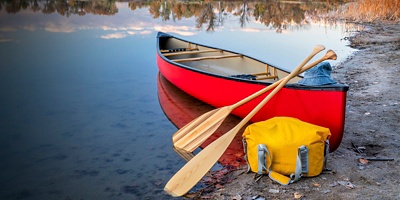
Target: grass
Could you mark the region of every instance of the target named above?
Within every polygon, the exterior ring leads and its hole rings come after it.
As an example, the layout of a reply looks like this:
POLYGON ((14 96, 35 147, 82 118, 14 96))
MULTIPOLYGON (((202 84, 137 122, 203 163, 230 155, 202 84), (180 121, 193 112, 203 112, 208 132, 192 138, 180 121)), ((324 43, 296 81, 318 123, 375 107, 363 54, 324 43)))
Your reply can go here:
POLYGON ((344 17, 351 20, 366 22, 381 21, 400 21, 400 0, 356 0, 355 2, 349 3, 347 7, 344 11, 344 17))

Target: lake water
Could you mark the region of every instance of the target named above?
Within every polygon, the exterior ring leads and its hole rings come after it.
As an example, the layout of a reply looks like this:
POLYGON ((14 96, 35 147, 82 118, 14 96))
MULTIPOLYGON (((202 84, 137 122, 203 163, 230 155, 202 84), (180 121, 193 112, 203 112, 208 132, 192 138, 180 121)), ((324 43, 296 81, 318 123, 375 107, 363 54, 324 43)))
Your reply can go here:
MULTIPOLYGON (((345 38, 349 36, 348 26, 339 22, 328 22, 316 17, 316 13, 333 9, 337 6, 318 3, 217 2, 184 4, 173 1, 140 2, 86 1, 0 1, 0 147, 0 199, 166 199, 171 198, 163 192, 164 185, 186 162, 172 149, 171 136, 177 129, 166 109, 161 107, 160 81, 155 60, 156 34, 161 31, 180 36, 193 41, 243 53, 290 70, 299 64, 312 50, 315 45, 321 44, 337 52, 340 61, 330 62, 334 65, 346 59, 354 50, 348 47, 345 38)), ((182 94, 169 94, 182 99, 197 108, 212 109, 182 94)), ((178 127, 192 119, 180 119, 178 127)))

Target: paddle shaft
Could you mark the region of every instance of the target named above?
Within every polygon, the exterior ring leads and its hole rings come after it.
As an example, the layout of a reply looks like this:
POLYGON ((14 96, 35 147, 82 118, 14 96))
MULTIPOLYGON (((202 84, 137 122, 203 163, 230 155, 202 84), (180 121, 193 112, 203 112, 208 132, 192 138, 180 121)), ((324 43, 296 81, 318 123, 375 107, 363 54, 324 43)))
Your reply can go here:
POLYGON ((188 192, 210 169, 218 160, 222 155, 225 151, 239 130, 272 98, 289 80, 295 76, 300 72, 302 67, 317 53, 321 51, 320 47, 316 47, 310 56, 305 60, 282 81, 267 97, 263 100, 236 126, 231 130, 213 142, 204 149, 192 159, 175 174, 169 181, 163 189, 173 196, 181 196, 188 192))
MULTIPOLYGON (((180 148, 190 152, 192 152, 196 149, 208 138, 212 135, 217 128, 221 125, 223 121, 233 110, 242 105, 267 92, 281 83, 285 79, 280 79, 280 80, 266 87, 251 95, 232 105, 223 107, 215 109, 202 115, 183 127, 177 132, 172 137, 173 143, 176 148, 180 148)), ((293 77, 311 68, 324 60, 331 59, 336 59, 336 54, 331 50, 329 50, 324 57, 304 67, 299 71, 293 77)))

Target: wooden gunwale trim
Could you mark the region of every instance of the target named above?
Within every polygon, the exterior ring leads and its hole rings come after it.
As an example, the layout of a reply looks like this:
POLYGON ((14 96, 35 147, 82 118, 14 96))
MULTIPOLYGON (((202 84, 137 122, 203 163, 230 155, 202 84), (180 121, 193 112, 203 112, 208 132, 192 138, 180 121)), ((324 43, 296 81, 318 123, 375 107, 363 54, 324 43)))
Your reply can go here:
POLYGON ((161 53, 165 53, 176 52, 183 52, 188 51, 199 50, 197 47, 197 46, 194 48, 184 48, 168 49, 164 49, 160 50, 161 53))
POLYGON ((201 53, 218 52, 222 53, 224 51, 220 50, 200 50, 198 51, 184 51, 180 52, 166 53, 162 54, 165 56, 169 56, 182 55, 194 54, 201 53))
POLYGON ((236 54, 234 55, 229 55, 221 56, 217 56, 201 57, 193 58, 179 59, 171 60, 174 62, 182 62, 193 61, 197 61, 209 59, 218 59, 229 58, 238 57, 242 57, 244 56, 240 54, 236 54))

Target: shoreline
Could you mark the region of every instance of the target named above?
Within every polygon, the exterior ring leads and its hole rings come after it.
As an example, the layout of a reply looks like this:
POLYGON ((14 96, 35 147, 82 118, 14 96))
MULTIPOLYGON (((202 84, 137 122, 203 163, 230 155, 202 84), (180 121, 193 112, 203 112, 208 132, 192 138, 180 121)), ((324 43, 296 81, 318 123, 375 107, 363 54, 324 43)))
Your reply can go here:
POLYGON ((256 183, 253 179, 254 173, 245 174, 247 167, 241 168, 226 175, 233 181, 226 184, 221 188, 209 193, 198 194, 199 199, 234 199, 238 200, 257 199, 339 199, 400 199, 399 176, 400 178, 400 134, 399 130, 400 118, 400 82, 398 78, 400 74, 400 23, 384 23, 366 24, 366 29, 349 38, 350 46, 359 50, 343 62, 334 67, 331 77, 340 82, 351 86, 347 94, 346 118, 344 136, 341 144, 337 150, 328 155, 328 167, 333 171, 323 172, 320 176, 309 178, 302 178, 297 182, 284 187, 272 181, 266 176, 256 183), (354 145, 365 148, 362 152, 355 150, 354 145), (372 161, 380 158, 393 159, 389 161, 372 161), (372 159, 368 162, 360 162, 360 158, 372 159))

